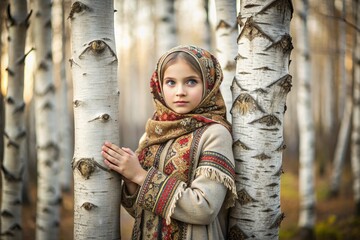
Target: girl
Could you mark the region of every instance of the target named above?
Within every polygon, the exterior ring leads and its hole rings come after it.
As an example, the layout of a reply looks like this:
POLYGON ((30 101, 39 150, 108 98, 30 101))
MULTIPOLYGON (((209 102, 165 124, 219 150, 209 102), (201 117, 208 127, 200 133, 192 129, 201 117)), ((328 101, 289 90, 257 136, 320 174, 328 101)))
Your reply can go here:
POLYGON ((107 141, 102 148, 102 155, 107 166, 125 177, 122 192, 122 205, 136 219, 132 235, 132 239, 194 239, 198 240, 209 239, 226 239, 228 212, 228 208, 233 206, 236 198, 234 162, 232 147, 231 126, 226 120, 226 111, 224 103, 219 87, 223 77, 220 65, 214 56, 205 50, 194 46, 181 46, 171 49, 160 58, 150 83, 156 109, 152 118, 147 121, 145 134, 141 139, 136 153, 127 148, 121 148, 107 141))

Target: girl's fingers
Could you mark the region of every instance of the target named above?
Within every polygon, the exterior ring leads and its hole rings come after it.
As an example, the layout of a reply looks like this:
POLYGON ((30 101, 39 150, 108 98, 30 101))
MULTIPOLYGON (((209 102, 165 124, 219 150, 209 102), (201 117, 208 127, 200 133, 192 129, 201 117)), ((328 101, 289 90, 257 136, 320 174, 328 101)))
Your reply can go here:
POLYGON ((116 158, 115 158, 106 152, 104 151, 101 152, 101 153, 104 158, 109 162, 115 165, 117 165, 117 164, 119 160, 116 158))
POLYGON ((104 159, 105 164, 111 169, 117 171, 119 171, 118 166, 117 166, 113 164, 109 161, 106 159, 104 159))
POLYGON ((122 147, 121 150, 126 153, 130 155, 134 155, 134 152, 129 148, 122 147))

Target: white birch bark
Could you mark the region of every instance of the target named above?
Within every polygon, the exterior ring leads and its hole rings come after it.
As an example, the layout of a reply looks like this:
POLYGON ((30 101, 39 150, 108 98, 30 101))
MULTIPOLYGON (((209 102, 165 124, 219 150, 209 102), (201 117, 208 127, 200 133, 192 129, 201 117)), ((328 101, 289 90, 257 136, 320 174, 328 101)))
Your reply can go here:
POLYGON ((51 4, 51 0, 34 0, 34 42, 36 53, 35 90, 35 111, 36 115, 35 119, 36 133, 37 157, 37 170, 38 174, 37 191, 37 205, 36 228, 36 239, 41 240, 59 239, 60 210, 61 196, 58 176, 59 170, 59 164, 58 159, 59 147, 57 139, 57 123, 55 93, 55 87, 53 73, 52 50, 51 4))
POLYGON ((279 227, 284 215, 281 211, 280 202, 280 176, 282 172, 282 153, 285 146, 283 136, 283 120, 286 107, 286 97, 291 87, 291 77, 289 73, 289 64, 292 47, 289 31, 293 9, 291 1, 285 0, 273 1, 251 0, 241 0, 240 5, 240 13, 237 18, 241 28, 238 38, 238 49, 236 75, 232 85, 233 103, 231 111, 233 119, 234 156, 236 160, 236 180, 239 199, 230 214, 229 239, 278 239, 279 227))
MULTIPOLYGON (((325 21, 326 21, 327 43, 327 47, 329 54, 325 59, 324 76, 325 83, 322 85, 324 93, 323 104, 323 119, 325 136, 328 137, 332 136, 332 132, 335 126, 335 116, 336 111, 335 106, 335 73, 335 65, 334 48, 336 40, 336 34, 333 30, 335 21, 332 17, 327 17, 325 21)), ((335 16, 335 7, 334 0, 329 0, 325 3, 327 11, 326 11, 328 16, 335 16)))
MULTIPOLYGON (((356 33, 356 38, 354 56, 354 74, 353 103, 353 111, 352 126, 353 128, 351 136, 351 163, 353 175, 353 186, 354 198, 356 206, 356 215, 360 217, 360 121, 360 60, 360 34, 358 30, 356 33)), ((356 25, 360 27, 360 14, 359 16, 360 8, 360 2, 357 0, 355 9, 356 19, 356 25)))
POLYGON ((69 56, 67 56, 67 42, 66 38, 67 34, 67 30, 65 26, 65 2, 62 0, 56 0, 53 5, 57 10, 55 14, 53 14, 54 22, 55 25, 55 19, 56 17, 57 29, 57 42, 59 55, 61 55, 58 64, 59 68, 58 71, 59 77, 59 81, 57 95, 59 127, 59 152, 60 174, 60 181, 61 189, 67 192, 71 189, 72 181, 71 161, 73 154, 72 147, 73 143, 72 138, 72 131, 69 107, 68 86, 68 77, 66 69, 66 65, 68 62, 69 56))
POLYGON ((330 190, 330 196, 333 197, 337 196, 339 192, 341 180, 341 176, 349 144, 350 136, 351 122, 353 118, 352 116, 353 106, 352 97, 349 93, 346 99, 345 106, 338 136, 334 154, 333 165, 331 177, 330 190))
POLYGON ((164 53, 171 48, 177 46, 177 36, 175 15, 175 11, 174 4, 175 0, 156 0, 155 4, 156 8, 156 17, 157 15, 156 24, 156 54, 158 58, 164 53))
POLYGON ((105 140, 119 144, 118 98, 120 93, 117 82, 117 61, 114 31, 114 8, 112 0, 94 1, 73 1, 69 17, 71 21, 72 51, 72 73, 74 93, 75 145, 73 163, 74 185, 74 239, 120 239, 120 176, 113 172, 109 172, 104 164, 101 154, 101 147, 105 140))
POLYGON ((237 54, 237 45, 236 40, 238 33, 238 28, 236 20, 236 0, 216 0, 215 4, 216 8, 216 52, 218 60, 222 67, 224 77, 223 81, 221 85, 221 91, 226 105, 227 111, 227 117, 228 121, 232 122, 230 111, 232 104, 232 95, 230 89, 230 87, 235 75, 236 65, 235 58, 237 54))
POLYGON ((297 29, 297 39, 298 57, 297 61, 298 95, 298 103, 297 107, 298 111, 299 135, 299 160, 300 164, 299 169, 299 190, 300 200, 299 227, 306 229, 313 229, 315 222, 315 206, 314 175, 315 136, 311 100, 311 68, 309 46, 309 41, 307 21, 309 7, 308 0, 297 1, 297 10, 298 16, 296 17, 297 29))
POLYGON ((25 108, 25 103, 23 98, 24 88, 24 63, 26 55, 24 52, 26 35, 29 22, 30 13, 28 16, 27 0, 10 0, 7 11, 7 24, 9 32, 8 38, 9 58, 7 70, 8 74, 8 80, 7 93, 5 99, 5 115, 4 138, 4 158, 1 166, 2 186, 1 209, 1 230, 0 239, 22 239, 23 232, 22 231, 22 204, 23 200, 22 196, 23 182, 25 163, 24 155, 25 151, 25 139, 26 133, 24 112, 25 108))

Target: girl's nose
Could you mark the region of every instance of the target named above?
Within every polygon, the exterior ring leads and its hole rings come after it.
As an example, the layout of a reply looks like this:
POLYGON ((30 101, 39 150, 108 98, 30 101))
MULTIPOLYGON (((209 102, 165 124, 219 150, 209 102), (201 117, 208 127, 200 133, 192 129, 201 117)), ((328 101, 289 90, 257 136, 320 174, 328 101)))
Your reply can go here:
POLYGON ((186 94, 186 92, 183 85, 178 85, 176 93, 176 96, 185 96, 186 94))

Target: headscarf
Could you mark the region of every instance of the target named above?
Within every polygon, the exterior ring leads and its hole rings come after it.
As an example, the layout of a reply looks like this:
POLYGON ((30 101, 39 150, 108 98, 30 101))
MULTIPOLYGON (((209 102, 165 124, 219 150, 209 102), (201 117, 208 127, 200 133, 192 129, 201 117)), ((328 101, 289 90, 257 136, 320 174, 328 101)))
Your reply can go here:
POLYGON ((218 61, 210 52, 198 47, 189 45, 190 46, 179 46, 171 49, 159 58, 156 69, 153 74, 150 81, 150 88, 153 96, 155 108, 155 112, 152 118, 148 120, 145 129, 146 135, 145 139, 141 141, 137 151, 138 153, 145 148, 152 145, 164 143, 171 139, 174 139, 194 131, 208 124, 218 123, 224 126, 231 132, 231 125, 226 119, 226 109, 224 101, 220 91, 220 85, 223 79, 223 75, 221 67, 218 61), (176 52, 185 52, 195 59, 199 64, 202 74, 202 78, 204 86, 204 91, 202 100, 196 108, 190 112, 185 114, 179 114, 170 109, 166 104, 164 99, 161 85, 163 76, 160 76, 164 61, 170 54, 176 52))

